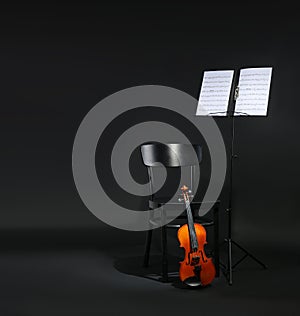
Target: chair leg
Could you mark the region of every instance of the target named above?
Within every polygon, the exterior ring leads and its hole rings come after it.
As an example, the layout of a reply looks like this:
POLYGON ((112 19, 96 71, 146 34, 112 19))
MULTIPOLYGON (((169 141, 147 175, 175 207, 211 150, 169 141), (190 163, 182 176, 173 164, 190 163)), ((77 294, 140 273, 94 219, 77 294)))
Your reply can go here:
POLYGON ((152 230, 148 230, 147 232, 146 239, 146 243, 144 257, 144 261, 143 265, 144 267, 148 267, 149 263, 149 258, 151 245, 152 237, 152 230))
POLYGON ((162 243, 162 280, 163 282, 167 282, 168 280, 168 263, 167 244, 167 230, 166 226, 162 226, 161 230, 162 238, 161 237, 162 243))

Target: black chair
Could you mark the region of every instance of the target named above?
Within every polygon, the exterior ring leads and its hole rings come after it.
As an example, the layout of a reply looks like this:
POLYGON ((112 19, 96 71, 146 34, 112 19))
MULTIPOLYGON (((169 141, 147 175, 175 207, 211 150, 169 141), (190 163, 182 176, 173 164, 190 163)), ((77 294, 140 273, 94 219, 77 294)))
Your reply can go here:
MULTIPOLYGON (((202 150, 200 145, 182 144, 173 144, 152 143, 141 145, 141 152, 144 165, 147 167, 150 190, 151 197, 149 201, 149 209, 156 209, 161 208, 162 212, 162 216, 167 216, 164 212, 163 207, 167 204, 175 207, 181 205, 181 209, 184 202, 178 200, 169 204, 169 197, 159 196, 158 192, 154 194, 155 176, 155 170, 160 169, 162 164, 166 169, 172 170, 185 168, 189 168, 190 188, 193 188, 193 183, 195 176, 195 171, 196 165, 201 163, 202 157, 202 150)), ((213 249, 211 253, 216 269, 216 277, 219 277, 219 224, 218 217, 219 201, 209 201, 213 206, 205 216, 199 216, 197 212, 202 204, 208 202, 200 201, 193 199, 190 205, 193 213, 194 222, 201 223, 204 227, 213 226, 213 249)), ((167 228, 177 229, 187 221, 186 212, 183 212, 169 223, 165 225, 161 226, 162 263, 162 282, 168 282, 168 262, 167 239, 167 228)), ((153 229, 149 229, 147 232, 144 259, 144 265, 146 268, 149 264, 149 260, 152 237, 153 229)), ((155 219, 149 217, 149 221, 153 227, 155 227, 155 219)))

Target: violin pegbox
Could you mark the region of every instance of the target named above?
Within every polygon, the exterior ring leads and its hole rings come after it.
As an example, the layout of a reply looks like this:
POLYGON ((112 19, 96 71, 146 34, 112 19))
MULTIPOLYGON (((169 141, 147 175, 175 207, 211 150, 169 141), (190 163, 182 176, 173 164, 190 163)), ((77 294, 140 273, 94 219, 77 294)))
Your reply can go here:
POLYGON ((192 191, 190 190, 189 189, 186 185, 184 185, 179 189, 183 192, 179 195, 182 196, 178 198, 178 201, 181 202, 186 201, 187 203, 190 199, 194 197, 194 195, 192 195, 192 191))

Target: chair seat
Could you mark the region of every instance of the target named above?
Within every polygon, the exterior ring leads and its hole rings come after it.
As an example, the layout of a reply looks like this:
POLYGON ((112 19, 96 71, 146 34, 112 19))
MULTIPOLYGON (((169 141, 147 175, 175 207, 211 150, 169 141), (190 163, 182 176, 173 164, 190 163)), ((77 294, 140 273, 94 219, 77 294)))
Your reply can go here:
MULTIPOLYGON (((213 219, 208 217, 209 216, 200 216, 196 214, 195 210, 199 209, 200 205, 204 203, 203 201, 195 201, 193 200, 190 204, 193 214, 195 223, 199 223, 204 226, 209 226, 214 224, 214 220, 213 219)), ((168 203, 168 205, 172 205, 174 208, 173 212, 176 208, 176 205, 181 206, 183 205, 183 202, 168 202, 168 198, 164 197, 157 197, 152 200, 149 200, 149 208, 152 209, 160 208, 161 207, 168 203)), ((183 225, 186 224, 186 220, 187 220, 186 214, 183 213, 175 218, 171 223, 167 224, 167 227, 172 228, 178 228, 183 225)), ((160 218, 157 219, 153 218, 151 220, 151 224, 155 226, 158 225, 159 227, 160 218)), ((173 216, 168 216, 166 213, 165 219, 167 220, 173 218, 173 216)), ((172 210, 168 210, 167 213, 172 213, 172 210)))
MULTIPOLYGON (((186 216, 180 216, 178 217, 168 224, 166 226, 169 228, 178 228, 187 223, 186 216)), ((212 226, 214 223, 213 219, 211 219, 207 217, 202 216, 202 217, 195 216, 194 221, 196 223, 198 223, 204 226, 212 226)), ((155 218, 150 220, 151 224, 155 227, 155 226, 159 227, 160 225, 160 219, 157 220, 157 222, 155 218)))
MULTIPOLYGON (((194 222, 197 223, 198 223, 204 226, 209 226, 214 224, 214 220, 207 217, 201 216, 194 216, 194 222)), ((175 225, 179 224, 181 226, 187 223, 187 219, 186 216, 178 217, 174 220, 176 222, 175 225)), ((166 226, 170 225, 169 226, 173 224, 174 223, 171 223, 166 226)))
MULTIPOLYGON (((184 203, 182 202, 174 202, 169 201, 170 199, 166 197, 156 197, 152 200, 149 200, 149 208, 151 209, 155 209, 163 206, 166 204, 174 206, 178 205, 182 205, 184 203)), ((199 206, 205 202, 201 201, 198 201, 192 200, 190 204, 192 206, 199 206)))

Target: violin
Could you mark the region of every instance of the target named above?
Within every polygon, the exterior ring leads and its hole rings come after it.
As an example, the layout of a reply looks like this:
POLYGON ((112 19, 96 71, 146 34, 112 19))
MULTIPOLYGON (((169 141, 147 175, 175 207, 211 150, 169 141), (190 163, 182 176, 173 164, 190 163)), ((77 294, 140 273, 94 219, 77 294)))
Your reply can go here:
POLYGON ((212 258, 207 257, 204 250, 204 245, 207 244, 206 237, 206 230, 200 223, 194 223, 190 203, 188 186, 183 185, 181 189, 185 203, 187 215, 187 224, 185 224, 178 229, 177 236, 181 247, 185 249, 185 253, 184 260, 180 262, 179 275, 181 281, 190 286, 205 286, 211 283, 215 277, 216 271, 212 258))

